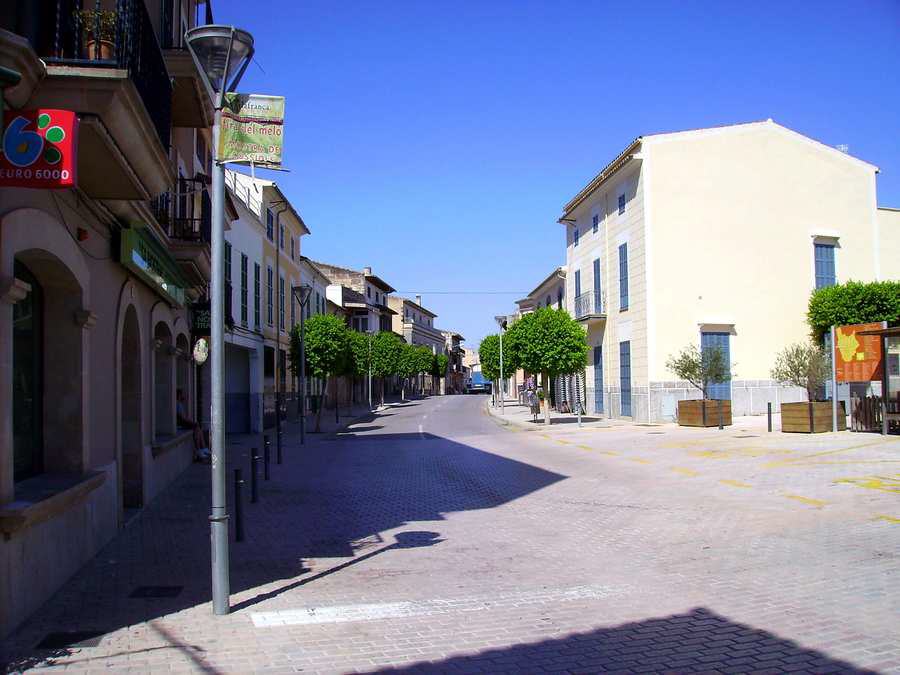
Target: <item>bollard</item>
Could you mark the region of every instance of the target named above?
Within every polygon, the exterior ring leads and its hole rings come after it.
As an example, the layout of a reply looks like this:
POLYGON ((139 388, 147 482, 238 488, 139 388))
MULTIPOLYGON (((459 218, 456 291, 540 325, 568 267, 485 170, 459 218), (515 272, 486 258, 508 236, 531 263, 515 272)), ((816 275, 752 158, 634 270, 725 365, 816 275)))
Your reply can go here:
POLYGON ((264 434, 263 439, 264 437, 264 448, 268 448, 270 445, 270 439, 269 434, 264 434))
POLYGON ((772 403, 768 401, 767 406, 767 420, 768 432, 772 432, 772 403))
POLYGON ((276 447, 277 445, 276 454, 276 463, 281 466, 282 462, 282 430, 279 429, 277 434, 276 441, 276 447))
POLYGON ((260 458, 258 454, 258 448, 252 448, 251 453, 251 503, 258 503, 258 462, 260 458))
POLYGON ((717 402, 718 416, 718 427, 721 431, 724 427, 723 422, 723 418, 722 401, 720 398, 717 402))
POLYGON ((237 467, 234 471, 234 502, 235 524, 235 538, 237 542, 242 542, 244 538, 243 509, 242 494, 243 481, 242 478, 242 470, 237 467))
POLYGON ((267 444, 264 448, 264 456, 263 460, 264 466, 264 480, 268 481, 270 477, 269 469, 270 465, 270 446, 267 444))

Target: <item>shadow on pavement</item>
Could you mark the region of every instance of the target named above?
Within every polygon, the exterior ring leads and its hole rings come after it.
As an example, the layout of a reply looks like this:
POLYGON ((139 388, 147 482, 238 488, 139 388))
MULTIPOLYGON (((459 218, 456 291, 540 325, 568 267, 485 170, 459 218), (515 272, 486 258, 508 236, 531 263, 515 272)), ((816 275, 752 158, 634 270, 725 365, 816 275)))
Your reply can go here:
MULTIPOLYGON (((259 466, 259 504, 249 504, 249 449, 233 447, 227 468, 228 506, 231 517, 231 593, 236 594, 259 588, 260 594, 234 608, 252 605, 381 554, 435 545, 441 541, 439 532, 401 532, 394 543, 371 551, 372 546, 384 541, 381 534, 419 522, 442 521, 448 513, 494 508, 564 480, 565 476, 431 434, 407 433, 340 434, 333 442, 284 447, 284 464, 271 463, 268 482, 259 466), (246 485, 243 499, 245 542, 234 542, 233 468, 241 467, 246 485), (309 570, 304 561, 322 558, 347 558, 351 559, 306 580, 300 577, 309 570), (271 584, 283 580, 285 586, 273 590, 271 584)), ((209 527, 210 467, 192 464, 170 487, 131 521, 127 527, 0 647, 0 664, 11 661, 35 665, 65 656, 70 650, 36 651, 35 646, 51 631, 94 631, 102 635, 207 603, 211 600, 209 527), (173 597, 130 597, 140 586, 178 587, 173 597)), ((191 649, 168 640, 171 649, 191 649)))
POLYGON ((761 629, 735 622, 701 606, 683 614, 650 619, 539 642, 515 645, 447 659, 375 671, 386 673, 491 673, 563 671, 571 673, 599 673, 712 672, 739 673, 752 672, 874 673, 837 660, 761 629))

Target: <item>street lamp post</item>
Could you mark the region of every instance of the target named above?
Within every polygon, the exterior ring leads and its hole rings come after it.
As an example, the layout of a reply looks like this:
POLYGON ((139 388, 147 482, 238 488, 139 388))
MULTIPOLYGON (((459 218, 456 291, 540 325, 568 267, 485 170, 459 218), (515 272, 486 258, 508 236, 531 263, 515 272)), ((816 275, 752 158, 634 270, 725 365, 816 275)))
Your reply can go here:
POLYGON ((226 500, 226 477, 224 435, 224 224, 225 198, 224 165, 219 152, 220 125, 225 92, 235 89, 254 53, 253 38, 248 32, 230 26, 206 25, 191 29, 185 33, 186 44, 201 75, 215 112, 212 133, 213 156, 211 246, 212 259, 211 284, 211 419, 210 424, 212 497, 210 521, 211 533, 211 561, 213 608, 215 615, 228 615, 230 588, 228 561, 228 520, 226 500))
POLYGON ((372 341, 374 333, 371 331, 366 331, 368 336, 368 404, 370 412, 372 411, 372 372, 371 357, 372 341))
POLYGON ((313 288, 308 284, 304 284, 300 286, 292 286, 291 291, 293 297, 296 298, 300 305, 300 412, 300 441, 301 445, 305 444, 305 399, 306 393, 305 370, 305 308, 309 300, 313 288))
POLYGON ((501 414, 505 414, 505 402, 503 358, 503 334, 507 326, 507 318, 504 316, 497 316, 495 319, 500 327, 500 384, 499 391, 501 403, 501 414))

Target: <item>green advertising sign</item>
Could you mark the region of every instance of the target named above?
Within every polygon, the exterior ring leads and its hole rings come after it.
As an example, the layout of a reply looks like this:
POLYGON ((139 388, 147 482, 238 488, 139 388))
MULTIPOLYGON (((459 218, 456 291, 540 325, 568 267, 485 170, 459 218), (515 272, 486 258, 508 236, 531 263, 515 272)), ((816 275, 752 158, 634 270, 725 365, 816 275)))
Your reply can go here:
POLYGON ((222 113, 219 146, 219 157, 221 162, 250 162, 261 165, 280 166, 282 161, 284 110, 285 97, 234 93, 226 93, 222 113))

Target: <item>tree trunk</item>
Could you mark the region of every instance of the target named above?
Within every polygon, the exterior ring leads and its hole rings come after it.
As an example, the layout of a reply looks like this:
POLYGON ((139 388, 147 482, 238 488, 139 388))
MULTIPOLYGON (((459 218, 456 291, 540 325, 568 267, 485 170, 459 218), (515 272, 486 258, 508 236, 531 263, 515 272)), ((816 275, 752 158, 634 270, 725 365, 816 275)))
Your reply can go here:
POLYGON ((319 397, 319 403, 316 415, 316 426, 315 431, 316 433, 320 432, 321 417, 328 385, 328 377, 324 378, 324 383, 322 391, 319 397))
POLYGON ((407 378, 403 378, 401 388, 401 402, 405 402, 405 392, 407 380, 407 378))
POLYGON ((382 409, 385 404, 385 387, 384 376, 380 380, 380 388, 381 404, 382 409))
POLYGON ((544 384, 544 390, 545 392, 543 404, 544 410, 544 425, 551 425, 550 406, 550 398, 548 394, 550 385, 549 374, 547 373, 542 373, 542 377, 544 384))

